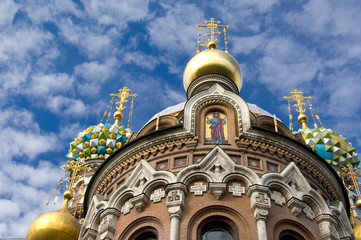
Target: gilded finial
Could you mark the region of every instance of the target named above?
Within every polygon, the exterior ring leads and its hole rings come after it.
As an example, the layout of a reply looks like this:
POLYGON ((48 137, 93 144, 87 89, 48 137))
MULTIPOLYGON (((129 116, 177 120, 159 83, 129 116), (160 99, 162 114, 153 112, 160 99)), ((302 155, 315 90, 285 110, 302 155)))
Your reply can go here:
POLYGON ((359 168, 353 168, 351 164, 349 164, 341 169, 344 171, 340 173, 338 173, 342 180, 345 186, 346 187, 350 189, 351 191, 355 191, 354 195, 357 197, 356 207, 360 209, 361 209, 361 194, 360 189, 361 183, 358 183, 358 177, 360 177, 361 175, 359 172, 359 168), (345 179, 345 177, 347 177, 351 179, 352 183, 350 184, 346 184, 345 179))
MULTIPOLYGON (((74 185, 75 181, 81 178, 81 177, 78 173, 82 171, 89 171, 92 169, 89 167, 84 167, 85 163, 85 161, 82 161, 79 157, 78 160, 74 160, 68 161, 68 165, 66 167, 65 165, 60 168, 67 170, 69 173, 69 178, 66 178, 65 181, 69 182, 69 185, 67 185, 67 189, 70 191, 74 189, 74 185)), ((67 195, 67 197, 70 197, 70 195, 67 195)), ((65 194, 64 197, 65 199, 65 194)), ((70 200, 72 197, 69 199, 70 200)))
POLYGON ((222 22, 220 21, 215 21, 214 18, 210 18, 209 22, 208 20, 204 21, 205 24, 197 25, 195 26, 199 28, 199 31, 197 45, 197 53, 199 53, 199 46, 205 46, 209 49, 216 49, 218 45, 217 44, 217 40, 215 37, 215 35, 219 35, 222 33, 218 32, 215 32, 215 29, 219 28, 223 28, 224 33, 225 51, 228 52, 227 42, 226 37, 226 28, 230 27, 228 26, 230 25, 220 25, 218 24, 222 22), (204 34, 205 37, 210 37, 206 43, 202 44, 200 44, 201 29, 203 28, 207 28, 210 29, 210 33, 204 34))
POLYGON ((137 94, 130 94, 130 89, 126 88, 128 87, 123 87, 123 89, 119 89, 119 92, 116 94, 110 94, 111 97, 118 97, 120 101, 116 102, 116 107, 117 111, 114 114, 114 120, 116 125, 119 126, 119 124, 123 118, 123 114, 122 112, 125 108, 124 104, 128 102, 128 100, 125 100, 129 97, 133 97, 133 98, 137 96, 137 94))
MULTIPOLYGON (((303 92, 299 91, 296 88, 295 90, 291 92, 292 96, 285 96, 284 99, 289 100, 293 100, 297 102, 294 106, 299 114, 298 119, 298 121, 301 125, 303 130, 305 130, 307 127, 308 117, 303 113, 307 110, 302 107, 306 104, 302 101, 305 100, 309 100, 313 98, 309 96, 308 97, 304 96, 303 97, 303 92)), ((292 119, 291 115, 290 118, 291 119, 292 119)), ((290 112, 290 107, 289 110, 290 112)))

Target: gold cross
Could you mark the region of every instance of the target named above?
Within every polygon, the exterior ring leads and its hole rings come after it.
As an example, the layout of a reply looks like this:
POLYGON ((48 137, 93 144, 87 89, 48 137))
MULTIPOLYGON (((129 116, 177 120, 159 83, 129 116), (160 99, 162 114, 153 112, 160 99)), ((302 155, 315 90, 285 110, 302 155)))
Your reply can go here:
POLYGON ((121 100, 118 102, 116 102, 116 109, 119 110, 115 112, 114 115, 115 124, 119 126, 120 121, 123 119, 122 109, 123 111, 125 108, 124 104, 128 102, 128 100, 125 100, 129 97, 137 97, 137 94, 129 94, 130 91, 131 90, 126 87, 123 87, 123 89, 119 89, 119 93, 115 94, 110 94, 111 97, 117 97, 121 100))
POLYGON ((351 164, 349 164, 343 168, 341 169, 345 172, 339 173, 338 173, 339 175, 342 179, 345 186, 346 186, 345 179, 343 178, 347 177, 351 178, 352 182, 353 183, 347 186, 350 190, 354 191, 355 189, 356 193, 356 196, 359 200, 361 196, 361 193, 359 188, 361 185, 361 183, 357 183, 358 177, 360 177, 361 175, 358 168, 353 168, 351 164))
POLYGON ((85 163, 85 162, 80 160, 80 158, 78 158, 77 162, 76 160, 68 161, 68 166, 65 166, 65 165, 60 168, 65 169, 68 171, 69 171, 69 178, 68 178, 64 180, 69 182, 69 184, 67 187, 70 191, 75 188, 74 185, 75 181, 81 178, 78 174, 81 171, 89 171, 92 169, 89 167, 84 167, 85 163))
POLYGON ((294 104, 294 107, 297 109, 295 110, 301 114, 304 113, 306 109, 304 109, 301 107, 305 105, 305 103, 301 101, 307 99, 309 100, 313 98, 309 96, 307 97, 303 96, 303 92, 299 91, 296 88, 295 90, 291 92, 292 96, 285 96, 284 99, 289 100, 287 99, 291 99, 297 102, 297 104, 294 104))
POLYGON ((123 89, 119 89, 119 93, 115 94, 110 94, 111 97, 117 97, 121 100, 118 102, 116 102, 116 107, 118 111, 121 111, 125 109, 125 106, 122 105, 126 103, 129 101, 125 99, 129 97, 135 97, 138 95, 136 94, 129 94, 130 91, 131 90, 126 87, 123 87, 123 89))
MULTIPOLYGON (((220 28, 224 28, 224 33, 225 31, 225 29, 229 27, 229 25, 220 25, 218 24, 222 22, 220 21, 215 21, 214 18, 209 18, 211 19, 209 21, 205 21, 203 22, 207 24, 196 25, 196 27, 199 27, 200 29, 205 27, 211 30, 211 32, 204 35, 204 36, 208 37, 209 36, 212 38, 210 39, 209 39, 207 43, 213 41, 214 43, 217 39, 213 36, 221 34, 219 33, 221 32, 215 32, 215 29, 220 28)), ((208 44, 202 44, 202 46, 206 46, 208 44)), ((199 41, 198 42, 199 44, 199 41)))

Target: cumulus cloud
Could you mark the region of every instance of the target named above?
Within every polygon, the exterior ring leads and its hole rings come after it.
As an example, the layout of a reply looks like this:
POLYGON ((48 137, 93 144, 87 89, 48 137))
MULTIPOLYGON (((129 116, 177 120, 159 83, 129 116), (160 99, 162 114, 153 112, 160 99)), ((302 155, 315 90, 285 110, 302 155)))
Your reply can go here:
POLYGON ((73 76, 69 76, 68 74, 62 73, 50 74, 38 73, 31 76, 32 81, 29 83, 29 87, 25 90, 27 91, 29 95, 37 97, 42 97, 45 95, 51 95, 60 92, 65 92, 69 89, 70 89, 74 81, 74 80, 73 76))
POLYGON ((122 1, 110 0, 101 1, 93 0, 86 1, 82 0, 82 2, 89 17, 93 18, 101 24, 110 25, 116 25, 120 27, 120 28, 124 28, 129 21, 138 21, 146 17, 148 13, 148 8, 149 0, 126 0, 122 1))
POLYGON ((12 23, 13 20, 16 12, 18 11, 19 7, 18 3, 17 5, 13 0, 4 0, 0 2, 0 29, 3 27, 5 27, 12 23))
POLYGON ((74 116, 78 117, 84 115, 86 115, 88 111, 88 106, 85 105, 83 101, 79 99, 75 99, 68 97, 60 95, 56 96, 51 96, 45 101, 44 106, 51 112, 58 115, 65 116, 74 116))
POLYGON ((126 64, 134 64, 139 67, 142 68, 149 69, 147 70, 152 70, 158 65, 159 61, 156 57, 149 55, 146 54, 139 51, 135 51, 137 52, 129 52, 125 53, 122 59, 126 64))
POLYGON ((157 17, 149 23, 148 28, 151 43, 160 49, 175 53, 184 52, 190 53, 196 51, 196 43, 198 30, 194 27, 195 23, 200 25, 204 20, 204 16, 202 11, 194 4, 186 4, 178 2, 173 6, 163 4, 163 8, 166 10, 165 16, 157 17))
POLYGON ((266 44, 263 55, 259 61, 259 69, 260 73, 259 77, 259 81, 266 84, 270 89, 287 91, 296 88, 305 83, 312 81, 316 76, 320 68, 320 61, 316 55, 305 47, 296 43, 292 39, 285 37, 276 37, 269 40, 266 44))

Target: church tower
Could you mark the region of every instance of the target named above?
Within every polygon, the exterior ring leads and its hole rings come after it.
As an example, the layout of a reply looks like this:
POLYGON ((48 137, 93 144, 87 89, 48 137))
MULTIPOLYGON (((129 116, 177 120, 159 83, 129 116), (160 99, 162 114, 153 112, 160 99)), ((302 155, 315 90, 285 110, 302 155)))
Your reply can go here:
MULTIPOLYGON (((121 115, 115 114, 115 125, 105 124, 91 127, 78 135, 67 156, 72 161, 81 159, 87 164, 96 166, 86 177, 85 193, 79 190, 83 210, 79 214, 83 219, 78 239, 95 240, 139 240, 143 239, 162 240, 208 240, 213 239, 284 240, 355 239, 350 220, 350 208, 349 193, 334 168, 322 157, 305 143, 303 138, 293 134, 288 127, 267 112, 245 101, 240 95, 243 78, 239 63, 228 51, 226 33, 228 26, 212 18, 197 26, 199 33, 197 53, 188 63, 184 70, 183 83, 187 97, 187 101, 166 109, 147 122, 137 134, 120 127, 121 115), (224 35, 224 50, 219 49, 216 35, 224 35), (201 45, 201 32, 209 29, 205 36, 210 39, 201 45)), ((123 109, 120 100, 117 110, 123 109)))

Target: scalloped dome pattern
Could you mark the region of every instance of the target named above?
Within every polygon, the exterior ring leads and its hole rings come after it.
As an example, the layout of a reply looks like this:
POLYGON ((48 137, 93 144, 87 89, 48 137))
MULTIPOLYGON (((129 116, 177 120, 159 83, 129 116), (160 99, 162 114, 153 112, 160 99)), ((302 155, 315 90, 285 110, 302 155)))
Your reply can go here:
POLYGON ((100 123, 100 124, 93 126, 87 127, 89 128, 79 133, 77 138, 75 138, 73 142, 70 143, 70 147, 69 152, 66 156, 68 160, 76 160, 79 158, 85 158, 85 160, 98 159, 107 159, 111 154, 117 150, 124 144, 129 141, 132 134, 131 129, 126 129, 122 126, 119 127, 114 124, 112 126, 108 123, 104 124, 100 123))
POLYGON ((349 164, 356 166, 360 163, 358 156, 355 151, 356 150, 348 140, 337 133, 336 131, 322 127, 313 129, 308 128, 304 130, 301 129, 297 132, 301 133, 307 145, 308 145, 324 159, 330 164, 334 166, 343 167, 349 164))

